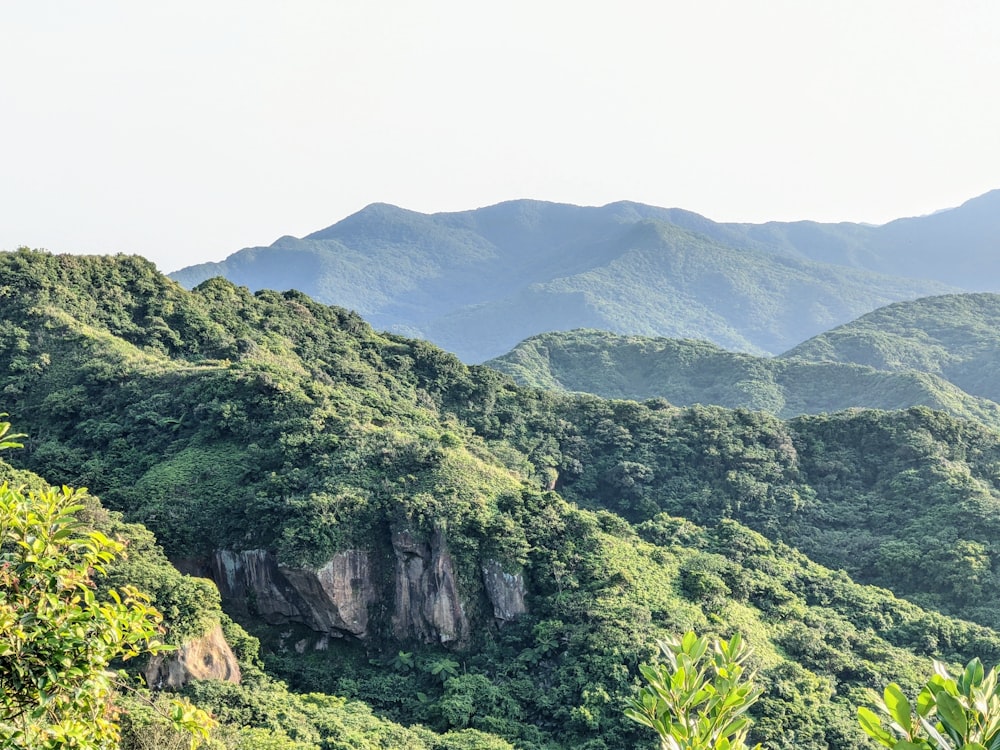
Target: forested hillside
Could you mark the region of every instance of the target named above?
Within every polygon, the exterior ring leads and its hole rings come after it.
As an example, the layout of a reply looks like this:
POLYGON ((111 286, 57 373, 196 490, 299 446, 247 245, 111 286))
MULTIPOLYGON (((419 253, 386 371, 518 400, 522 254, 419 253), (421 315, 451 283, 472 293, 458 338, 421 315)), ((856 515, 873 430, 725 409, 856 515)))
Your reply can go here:
MULTIPOLYGON (((990 348, 989 329, 981 325, 976 353, 963 357, 959 348, 928 341, 928 335, 914 331, 909 338, 892 334, 891 326, 882 326, 883 309, 813 340, 776 359, 728 351, 704 341, 628 336, 588 330, 548 333, 527 339, 507 354, 484 363, 512 376, 521 384, 554 390, 586 392, 608 398, 646 399, 659 397, 679 406, 702 404, 767 411, 784 418, 856 408, 898 409, 926 406, 1000 428, 1000 406, 979 387, 977 397, 961 389, 955 379, 973 388, 993 378, 997 347, 990 348), (871 356, 862 356, 859 330, 868 330, 873 341, 890 341, 897 360, 891 367, 871 356), (840 342, 840 353, 828 342, 840 342), (951 363, 946 372, 942 371, 942 362, 951 363), (847 348, 848 339, 858 344, 847 348)), ((930 300, 991 301, 993 295, 960 295, 930 300)), ((924 308, 929 299, 899 304, 888 309, 924 308)), ((973 330, 957 316, 952 327, 969 332, 973 330)))
MULTIPOLYGON (((130 584, 151 595, 152 604, 163 616, 163 641, 181 652, 168 652, 166 656, 140 658, 130 663, 130 669, 156 684, 166 682, 178 688, 180 680, 197 679, 188 683, 187 694, 213 715, 215 722, 207 747, 215 750, 223 748, 285 750, 365 750, 388 747, 421 750, 511 750, 509 743, 473 730, 458 730, 441 734, 421 727, 408 728, 375 715, 366 704, 332 696, 295 693, 262 670, 259 641, 222 612, 218 589, 209 580, 183 575, 168 561, 151 533, 140 524, 123 522, 120 514, 107 511, 94 496, 86 496, 76 517, 85 527, 124 542, 127 552, 96 579, 96 595, 106 599, 109 588, 120 592, 130 584)), ((189 748, 192 739, 169 722, 171 690, 150 694, 132 688, 115 696, 116 708, 121 711, 121 747, 128 750, 189 748)), ((48 484, 35 474, 13 469, 9 464, 0 460, 0 481, 42 492, 48 484)), ((8 734, 7 716, 0 714, 0 742, 5 747, 23 747, 8 734)), ((0 650, 0 680, 6 689, 12 685, 7 653, 0 650)), ((5 544, 0 544, 0 553, 10 552, 5 544)), ((5 628, 0 643, 8 645, 5 628)))
POLYGON ((500 355, 525 338, 542 332, 588 327, 630 334, 707 339, 727 348, 758 353, 778 353, 814 335, 889 302, 957 290, 931 276, 916 281, 901 262, 877 268, 845 260, 853 250, 813 258, 809 253, 828 244, 827 235, 863 244, 874 229, 858 225, 799 227, 720 225, 689 212, 624 202, 593 208, 520 200, 471 211, 426 215, 378 203, 302 239, 283 237, 270 246, 244 249, 223 261, 181 269, 171 276, 189 288, 217 274, 253 289, 297 289, 321 301, 354 309, 376 328, 427 339, 473 363, 500 355))
MULTIPOLYGON (((7 459, 56 483, 86 486, 129 524, 145 523, 178 567, 213 578, 227 613, 261 642, 262 669, 253 666, 253 641, 228 624, 226 634, 249 675, 242 684, 193 681, 183 691, 239 733, 241 727, 277 748, 410 747, 446 750, 518 748, 653 748, 654 740, 621 714, 641 663, 654 657, 656 637, 688 629, 745 634, 754 647, 766 696, 756 707, 754 737, 772 748, 869 747, 853 716, 867 689, 895 680, 911 692, 930 670, 930 659, 1000 661, 995 539, 1000 486, 1000 436, 985 427, 927 409, 852 412, 784 421, 765 413, 560 394, 523 387, 490 368, 470 367, 429 343, 375 332, 356 314, 319 304, 301 293, 251 292, 218 278, 187 292, 139 258, 72 258, 23 251, 0 255, 0 384, 4 409, 30 439, 7 459)), ((215 602, 215 589, 203 583, 134 571, 166 611, 176 582, 215 602)), ((161 561, 149 534, 131 524, 135 557, 161 561)), ((211 603, 198 626, 174 625, 177 639, 228 619, 211 603)), ((223 747, 252 747, 222 731, 223 747)), ((175 622, 193 613, 177 603, 175 622)))
POLYGON ((943 377, 970 394, 1000 402, 1000 294, 967 294, 938 296, 887 306, 811 339, 783 354, 782 358, 859 364, 890 372, 919 371, 943 377))

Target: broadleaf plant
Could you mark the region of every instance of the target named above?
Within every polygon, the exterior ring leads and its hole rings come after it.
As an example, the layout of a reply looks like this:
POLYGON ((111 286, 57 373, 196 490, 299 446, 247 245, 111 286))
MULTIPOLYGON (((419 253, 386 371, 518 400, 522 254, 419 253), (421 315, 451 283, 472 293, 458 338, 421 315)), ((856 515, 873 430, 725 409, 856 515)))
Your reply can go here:
POLYGON ((889 684, 881 697, 873 693, 872 700, 882 716, 865 707, 858 708, 858 719, 863 730, 881 745, 896 750, 1000 750, 1000 697, 996 667, 986 673, 980 659, 971 660, 956 679, 942 662, 934 661, 934 672, 912 706, 896 683, 889 684))
POLYGON ((658 643, 667 663, 640 666, 640 670, 647 684, 640 689, 637 696, 629 699, 624 713, 627 717, 656 731, 660 738, 661 750, 744 750, 751 722, 746 712, 760 696, 761 690, 752 685, 754 673, 746 670, 744 664, 751 652, 738 633, 728 640, 712 640, 689 631, 681 637, 672 637, 658 643))

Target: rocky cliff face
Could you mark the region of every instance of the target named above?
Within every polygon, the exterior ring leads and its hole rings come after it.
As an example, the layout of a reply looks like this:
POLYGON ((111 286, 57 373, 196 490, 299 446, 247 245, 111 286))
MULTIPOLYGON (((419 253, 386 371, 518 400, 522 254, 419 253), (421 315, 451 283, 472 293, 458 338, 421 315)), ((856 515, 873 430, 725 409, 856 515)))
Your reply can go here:
POLYGON ((488 560, 482 568, 484 586, 488 597, 493 607, 495 619, 501 622, 510 622, 516 619, 527 611, 525 600, 526 589, 523 574, 519 572, 515 573, 505 572, 501 563, 495 560, 488 560))
POLYGON ((165 655, 154 656, 150 661, 145 672, 145 678, 149 686, 156 689, 179 689, 192 680, 214 679, 238 683, 242 680, 237 660, 223 634, 220 626, 216 626, 200 638, 187 642, 177 650, 165 655))
POLYGON ((393 632, 398 639, 414 638, 426 642, 451 643, 465 641, 469 632, 469 624, 458 592, 452 559, 440 530, 433 533, 430 543, 421 541, 408 531, 395 532, 391 540, 396 559, 395 590, 395 605, 393 617, 393 632))
POLYGON ((361 638, 368 636, 369 609, 379 598, 372 580, 372 570, 368 553, 362 550, 349 550, 338 553, 319 569, 280 566, 272 553, 265 550, 249 550, 237 552, 221 550, 215 554, 213 575, 222 596, 229 604, 255 611, 266 621, 275 624, 294 622, 302 623, 317 631, 337 636, 348 634, 361 638))
MULTIPOLYGON (((443 532, 435 532, 428 541, 405 529, 393 533, 391 543, 395 560, 392 588, 381 592, 376 586, 371 556, 367 551, 354 549, 338 553, 318 569, 281 566, 269 550, 219 551, 214 556, 212 575, 228 606, 255 613, 271 624, 300 623, 326 636, 368 638, 375 626, 370 617, 377 614, 385 601, 392 601, 391 633, 397 639, 456 645, 466 642, 470 632, 467 607, 460 597, 454 565, 443 532)), ((483 566, 483 585, 497 621, 510 622, 526 611, 524 577, 519 573, 506 573, 497 561, 487 561, 483 566)))

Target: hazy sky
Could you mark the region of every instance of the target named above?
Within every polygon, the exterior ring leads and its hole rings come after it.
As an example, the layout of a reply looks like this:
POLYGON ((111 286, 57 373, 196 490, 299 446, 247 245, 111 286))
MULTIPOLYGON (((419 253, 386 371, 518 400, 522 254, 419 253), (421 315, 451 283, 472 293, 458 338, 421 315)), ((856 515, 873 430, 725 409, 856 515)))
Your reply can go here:
POLYGON ((371 202, 382 201, 425 212, 468 209, 521 197, 594 205, 625 199, 693 210, 717 220, 817 219, 880 222, 952 206, 1000 185, 1000 3, 990 0, 767 0, 601 0, 336 0, 0 1, 0 250, 25 245, 61 252, 124 252, 145 255, 166 271, 327 226, 371 202))

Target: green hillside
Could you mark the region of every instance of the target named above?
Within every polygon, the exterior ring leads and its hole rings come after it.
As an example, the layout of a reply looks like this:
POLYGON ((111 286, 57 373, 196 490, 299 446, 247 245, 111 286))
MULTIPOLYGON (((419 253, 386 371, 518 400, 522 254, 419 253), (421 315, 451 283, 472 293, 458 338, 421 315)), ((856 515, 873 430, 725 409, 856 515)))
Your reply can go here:
POLYGON ((783 354, 782 359, 806 359, 860 364, 886 371, 916 370, 940 376, 971 394, 996 401, 1000 399, 1000 296, 993 293, 938 296, 887 306, 811 339, 783 354))
POLYGON ((1000 428, 1000 405, 989 399, 972 396, 945 378, 943 373, 934 374, 903 368, 893 371, 848 361, 813 361, 807 351, 800 356, 769 358, 729 351, 704 341, 626 336, 591 330, 548 333, 527 339, 507 354, 484 363, 513 377, 521 384, 554 390, 592 393, 601 397, 634 399, 665 398, 673 405, 713 404, 730 408, 765 410, 784 418, 837 411, 850 408, 901 409, 920 405, 942 410, 958 417, 973 419, 1000 428))
POLYGON ((888 273, 808 258, 802 253, 686 212, 625 203, 589 208, 531 201, 515 201, 473 211, 426 215, 379 203, 303 239, 284 237, 270 246, 244 249, 223 261, 181 269, 171 276, 188 288, 218 274, 252 289, 297 289, 322 302, 354 309, 376 328, 427 339, 472 363, 502 354, 524 338, 546 331, 588 327, 633 334, 706 339, 731 349, 773 354, 888 302, 954 290, 937 281, 908 279, 898 270, 888 273))
MULTIPOLYGON (((930 670, 930 659, 1000 661, 996 526, 1000 487, 1000 436, 984 427, 925 409, 896 412, 864 411, 784 421, 764 413, 553 393, 519 386, 490 367, 470 367, 429 343, 374 332, 357 314, 319 304, 299 292, 255 294, 217 278, 188 293, 138 258, 79 258, 23 251, 0 255, 0 392, 17 428, 32 437, 8 459, 59 483, 88 487, 130 524, 145 523, 177 566, 213 577, 227 613, 261 642, 262 665, 242 685, 198 681, 184 689, 200 705, 275 747, 498 748, 653 748, 654 740, 620 713, 660 635, 690 628, 727 635, 741 630, 755 647, 766 696, 755 709, 755 737, 771 748, 869 747, 853 716, 867 689, 895 680, 911 692, 930 670)), ((229 630, 246 662, 253 643, 229 630)), ((249 747, 249 740, 223 735, 224 747, 249 747)), ((154 549, 148 535, 136 551, 154 549)))
MULTIPOLYGON (((201 707, 210 711, 217 722, 207 748, 220 749, 318 750, 325 747, 346 750, 375 750, 380 747, 419 750, 511 750, 511 745, 494 736, 467 729, 438 733, 424 727, 405 727, 375 714, 364 703, 326 695, 297 693, 262 670, 259 641, 222 612, 218 588, 209 580, 181 574, 167 559, 151 533, 140 524, 123 522, 121 514, 107 511, 96 497, 87 496, 76 518, 88 527, 125 543, 127 552, 97 579, 98 596, 109 588, 122 591, 124 585, 132 585, 151 595, 151 603, 164 617, 163 641, 179 648, 221 628, 242 678, 239 684, 214 679, 189 684, 184 692, 201 707)), ((121 749, 126 750, 190 748, 190 738, 169 725, 167 695, 125 691, 116 698, 123 713, 121 749)), ((49 485, 39 477, 0 460, 0 482, 42 491, 49 485)), ((5 719, 0 715, 0 742, 5 747, 22 747, 7 736, 5 719)), ((149 665, 149 658, 129 662, 130 671, 140 675, 149 665)), ((0 658, 0 678, 6 688, 8 672, 5 657, 0 658)), ((216 649, 205 654, 205 663, 227 657, 216 649)), ((8 550, 0 543, 0 554, 8 550)))

